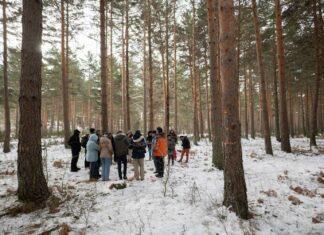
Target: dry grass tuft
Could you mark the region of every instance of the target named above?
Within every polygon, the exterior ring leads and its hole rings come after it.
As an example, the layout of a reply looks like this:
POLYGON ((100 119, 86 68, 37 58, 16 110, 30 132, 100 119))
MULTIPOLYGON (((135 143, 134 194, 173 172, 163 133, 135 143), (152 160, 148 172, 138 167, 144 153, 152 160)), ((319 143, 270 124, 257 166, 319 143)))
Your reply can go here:
POLYGON ((311 197, 311 198, 316 196, 316 192, 315 191, 311 191, 306 188, 302 188, 298 186, 296 187, 290 186, 290 189, 294 191, 299 194, 306 196, 311 197))
POLYGON ((53 167, 60 168, 64 168, 64 164, 65 164, 63 160, 55 160, 53 163, 53 167))
POLYGON ((288 200, 292 202, 293 205, 299 205, 303 203, 303 202, 298 199, 297 197, 290 195, 289 197, 288 195, 288 200))
POLYGON ((271 189, 267 190, 269 191, 260 191, 260 192, 265 194, 269 197, 277 197, 278 196, 276 191, 271 189))

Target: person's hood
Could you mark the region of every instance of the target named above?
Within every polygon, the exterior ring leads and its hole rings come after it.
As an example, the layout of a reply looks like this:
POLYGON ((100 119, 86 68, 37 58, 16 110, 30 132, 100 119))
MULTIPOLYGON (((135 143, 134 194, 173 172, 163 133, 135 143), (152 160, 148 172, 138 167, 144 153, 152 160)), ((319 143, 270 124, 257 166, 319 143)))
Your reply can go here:
POLYGON ((137 133, 137 135, 136 133, 133 137, 133 141, 136 143, 137 143, 143 140, 144 139, 144 135, 143 137, 142 135, 137 133))
POLYGON ((91 134, 93 135, 90 135, 89 141, 97 142, 98 140, 98 136, 95 134, 91 134))
POLYGON ((115 141, 121 140, 126 137, 124 133, 120 133, 116 135, 114 139, 117 140, 115 141))

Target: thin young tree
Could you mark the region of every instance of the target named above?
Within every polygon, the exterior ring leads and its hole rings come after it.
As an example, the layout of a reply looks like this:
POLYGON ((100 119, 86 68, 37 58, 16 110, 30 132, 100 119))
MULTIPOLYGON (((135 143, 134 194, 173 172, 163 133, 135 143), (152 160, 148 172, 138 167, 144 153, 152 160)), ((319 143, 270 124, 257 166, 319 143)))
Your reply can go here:
POLYGON ((208 25, 209 43, 210 57, 209 55, 210 62, 210 78, 211 100, 211 125, 212 137, 213 155, 212 162, 217 168, 222 170, 224 166, 223 152, 222 145, 222 117, 221 102, 222 98, 221 93, 221 88, 219 72, 219 60, 218 62, 219 56, 218 51, 219 47, 218 32, 218 15, 215 10, 217 6, 216 1, 212 0, 207 0, 208 16, 208 25))
POLYGON ((177 91, 178 91, 177 86, 177 31, 176 12, 176 0, 173 0, 173 52, 174 62, 173 66, 174 72, 174 129, 177 134, 178 126, 178 104, 177 100, 178 96, 177 91))
POLYGON ((151 4, 151 0, 147 0, 148 12, 148 34, 147 38, 148 42, 148 53, 149 59, 148 57, 149 67, 149 130, 153 130, 154 128, 154 98, 153 100, 154 93, 154 89, 153 84, 154 86, 153 79, 153 60, 152 56, 153 52, 152 41, 152 17, 151 4))
POLYGON ((319 22, 318 11, 318 7, 319 7, 316 0, 313 0, 312 3, 313 15, 314 25, 314 29, 315 53, 316 67, 315 74, 316 78, 315 83, 315 89, 313 98, 312 103, 311 122, 310 123, 310 144, 311 146, 315 146, 317 145, 316 141, 317 127, 317 115, 318 109, 319 93, 320 81, 321 77, 320 72, 320 65, 321 61, 320 52, 321 46, 319 22))
POLYGON ((220 47, 220 65, 222 92, 223 124, 223 134, 224 154, 225 158, 224 165, 224 205, 233 209, 241 218, 246 219, 248 218, 248 206, 242 158, 241 135, 238 104, 239 100, 239 93, 238 89, 239 85, 239 78, 237 75, 237 57, 236 47, 237 43, 236 36, 233 0, 219 0, 218 13, 219 11, 220 47))
POLYGON ((69 103, 70 105, 69 98, 69 91, 68 86, 69 86, 68 82, 66 62, 65 35, 65 7, 64 5, 65 1, 61 0, 61 68, 62 88, 63 114, 64 134, 64 143, 67 148, 68 144, 67 143, 70 136, 70 110, 69 103))
POLYGON ((3 26, 3 70, 4 90, 4 110, 5 128, 4 143, 3 148, 3 152, 6 153, 10 152, 10 134, 11 130, 10 119, 10 110, 9 101, 8 80, 8 57, 7 50, 8 52, 7 43, 7 17, 6 10, 7 4, 6 0, 3 0, 2 4, 3 12, 3 20, 2 18, 3 26))
POLYGON ((290 153, 291 149, 289 137, 289 130, 287 110, 286 89, 285 66, 284 50, 283 33, 282 24, 281 9, 281 5, 280 0, 275 0, 275 8, 276 30, 276 46, 277 44, 276 51, 277 57, 278 73, 280 93, 280 123, 281 145, 281 149, 282 151, 290 153))
POLYGON ((125 42, 124 40, 125 46, 125 84, 126 112, 125 114, 126 118, 126 130, 130 130, 130 102, 129 85, 130 81, 129 74, 129 1, 127 0, 125 0, 124 5, 125 3, 125 42))
POLYGON ((252 74, 252 70, 250 64, 249 66, 249 102, 250 100, 249 104, 250 118, 251 136, 252 139, 255 139, 255 134, 254 117, 254 86, 252 74))
POLYGON ((273 83, 273 89, 274 103, 275 121, 275 133, 276 139, 279 143, 281 141, 280 136, 280 128, 279 113, 279 109, 278 90, 278 85, 277 66, 277 55, 276 51, 277 45, 276 47, 276 42, 275 40, 274 57, 274 64, 273 83))
POLYGON ((18 145, 18 169, 17 173, 18 179, 18 199, 24 201, 44 201, 49 197, 50 193, 48 189, 47 184, 43 171, 41 141, 41 90, 42 80, 41 76, 42 66, 42 53, 40 49, 42 42, 42 1, 38 0, 23 0, 22 31, 21 75, 20 84, 20 92, 19 96, 20 114, 18 145))
POLYGON ((101 56, 100 54, 101 68, 101 126, 102 132, 104 132, 108 131, 108 114, 107 107, 108 103, 107 96, 108 98, 107 89, 107 59, 107 55, 106 34, 106 1, 104 0, 100 0, 100 48, 101 56))
POLYGON ((265 70, 264 66, 262 50, 261 43, 260 29, 258 15, 257 11, 256 0, 252 0, 252 6, 253 18, 254 26, 256 41, 256 45, 257 59, 259 67, 260 79, 260 89, 261 95, 260 93, 261 100, 262 118, 263 130, 265 145, 266 153, 271 155, 273 154, 271 140, 269 122, 269 121, 266 92, 265 75, 265 70))

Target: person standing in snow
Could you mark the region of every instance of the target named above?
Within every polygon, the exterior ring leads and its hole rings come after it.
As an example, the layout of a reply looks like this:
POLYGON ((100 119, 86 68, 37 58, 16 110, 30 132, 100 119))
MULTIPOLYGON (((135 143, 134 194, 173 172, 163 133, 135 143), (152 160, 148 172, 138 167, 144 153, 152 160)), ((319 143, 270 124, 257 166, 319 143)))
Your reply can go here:
POLYGON ((80 170, 81 169, 77 167, 78 157, 79 159, 79 154, 81 150, 80 133, 80 131, 76 129, 74 132, 73 136, 71 136, 68 142, 68 143, 71 148, 72 153, 71 166, 71 172, 76 172, 80 170))
POLYGON ((170 165, 170 161, 172 161, 172 165, 174 165, 174 156, 176 144, 177 138, 176 140, 176 136, 173 130, 170 130, 170 131, 167 137, 168 143, 168 165, 167 163, 168 167, 170 165))
POLYGON ((117 163, 118 165, 118 171, 119 179, 121 180, 124 179, 122 178, 127 179, 127 156, 129 149, 129 143, 128 139, 126 135, 121 132, 123 131, 118 131, 114 139, 115 143, 115 148, 114 159, 117 163), (122 173, 121 166, 123 164, 123 171, 122 173))
POLYGON ((180 136, 180 138, 182 142, 182 146, 181 157, 179 161, 177 162, 182 162, 182 160, 185 153, 186 155, 186 161, 184 162, 188 163, 190 150, 191 147, 190 142, 187 136, 180 136))
MULTIPOLYGON (((95 133, 95 129, 94 128, 90 128, 89 130, 90 134, 85 134, 87 135, 82 136, 81 141, 81 145, 85 150, 85 156, 87 152, 86 150, 86 146, 89 139, 89 137, 90 135, 95 133)), ((89 168, 90 166, 90 164, 86 159, 85 157, 85 163, 84 161, 85 168, 89 168)))
POLYGON ((112 162, 113 148, 111 140, 108 138, 108 134, 106 132, 100 139, 100 150, 99 148, 100 153, 100 157, 102 165, 102 181, 107 181, 109 180, 110 168, 112 162))
POLYGON ((149 131, 146 139, 147 143, 147 145, 149 153, 149 159, 151 162, 153 154, 152 151, 152 145, 153 139, 155 135, 155 131, 151 131, 153 130, 149 131))
POLYGON ((134 169, 134 176, 136 180, 144 180, 144 161, 146 150, 146 142, 144 136, 142 135, 140 130, 136 130, 136 131, 132 138, 130 143, 130 147, 132 150, 132 154, 134 169))
MULTIPOLYGON (((130 163, 132 162, 132 150, 133 149, 129 148, 127 156, 127 162, 130 163)), ((132 131, 130 130, 129 130, 126 135, 128 139, 129 144, 130 143, 132 139, 133 135, 132 131)))
POLYGON ((90 180, 95 180, 99 179, 98 164, 98 156, 99 148, 98 141, 98 137, 96 134, 92 134, 91 136, 90 134, 89 140, 86 147, 87 148, 87 152, 86 157, 87 161, 90 162, 90 180))
POLYGON ((164 158, 167 154, 167 140, 164 133, 162 128, 158 126, 157 130, 157 134, 153 141, 153 145, 152 145, 154 160, 157 174, 155 176, 159 178, 162 178, 164 173, 164 158))

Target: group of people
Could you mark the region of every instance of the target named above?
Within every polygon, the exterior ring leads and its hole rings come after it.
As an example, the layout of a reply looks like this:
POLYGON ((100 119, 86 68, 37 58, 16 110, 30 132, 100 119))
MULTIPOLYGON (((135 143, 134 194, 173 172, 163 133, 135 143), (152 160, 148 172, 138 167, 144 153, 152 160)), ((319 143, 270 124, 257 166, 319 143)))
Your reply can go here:
MULTIPOLYGON (((149 131, 146 139, 143 135, 140 130, 136 130, 134 134, 130 131, 125 134, 121 131, 118 131, 114 137, 111 133, 105 133, 101 134, 100 130, 95 130, 94 128, 90 128, 90 133, 82 137, 80 142, 80 130, 74 130, 74 134, 70 138, 68 143, 71 147, 72 152, 71 167, 71 172, 76 172, 80 170, 77 166, 78 159, 82 148, 85 148, 86 157, 85 158, 85 167, 90 169, 90 180, 97 180, 101 177, 103 181, 109 181, 110 169, 113 162, 117 162, 118 168, 118 175, 120 180, 127 179, 127 164, 132 161, 134 168, 134 178, 137 180, 144 180, 144 160, 147 149, 149 153, 149 160, 153 159, 155 168, 155 176, 161 179, 164 175, 164 158, 168 155, 168 165, 172 164, 173 166, 176 158, 176 145, 178 142, 177 134, 172 130, 166 135, 161 127, 159 127, 153 131, 149 131), (101 166, 101 176, 99 170, 101 166)), ((184 155, 186 155, 186 163, 189 160, 190 142, 187 136, 180 136, 182 143, 182 147, 181 156, 178 162, 182 162, 184 155)))

